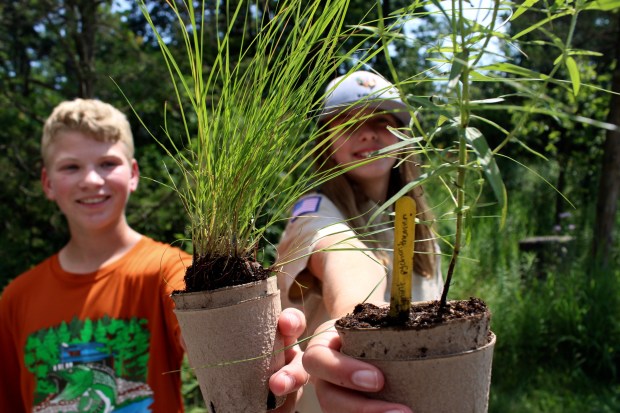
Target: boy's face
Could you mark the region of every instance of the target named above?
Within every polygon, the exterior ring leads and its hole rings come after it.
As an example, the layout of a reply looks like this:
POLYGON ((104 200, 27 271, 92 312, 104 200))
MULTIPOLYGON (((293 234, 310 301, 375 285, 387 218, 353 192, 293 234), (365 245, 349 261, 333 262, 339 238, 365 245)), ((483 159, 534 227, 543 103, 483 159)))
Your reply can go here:
MULTIPOLYGON (((329 123, 331 129, 337 128, 331 137, 332 143, 332 152, 331 156, 337 164, 348 164, 366 160, 374 152, 398 142, 398 138, 388 130, 388 126, 398 128, 398 122, 393 115, 382 113, 373 114, 370 110, 365 109, 361 110, 352 110, 344 113, 332 119, 329 123)), ((383 157, 347 172, 351 178, 361 184, 372 181, 389 179, 389 174, 397 159, 390 157, 383 157)))
POLYGON ((48 199, 55 201, 68 220, 71 229, 98 230, 109 228, 124 220, 125 207, 130 194, 137 188, 139 176, 138 166, 135 159, 129 159, 122 142, 100 142, 78 131, 67 131, 59 134, 50 146, 46 164, 42 171, 41 177, 44 191, 48 199))

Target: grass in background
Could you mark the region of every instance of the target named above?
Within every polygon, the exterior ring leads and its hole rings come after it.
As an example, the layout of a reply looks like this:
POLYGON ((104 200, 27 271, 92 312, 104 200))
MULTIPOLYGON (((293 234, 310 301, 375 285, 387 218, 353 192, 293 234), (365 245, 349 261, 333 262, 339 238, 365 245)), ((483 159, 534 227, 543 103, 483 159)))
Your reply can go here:
MULTIPOLYGON (((597 271, 590 263, 588 253, 590 247, 589 230, 574 231, 575 239, 562 259, 545 264, 536 253, 519 251, 519 241, 531 235, 551 235, 553 214, 545 214, 550 218, 531 223, 541 208, 549 208, 547 196, 551 189, 536 178, 524 174, 511 183, 508 218, 504 229, 499 231, 498 218, 480 218, 475 221, 473 231, 476 235, 463 252, 451 295, 459 297, 476 296, 484 299, 489 305, 493 314, 492 327, 498 338, 494 356, 493 375, 489 412, 515 413, 530 412, 620 412, 619 356, 620 348, 620 262, 610 271, 597 271)), ((577 222, 591 222, 589 208, 572 211, 577 222)))

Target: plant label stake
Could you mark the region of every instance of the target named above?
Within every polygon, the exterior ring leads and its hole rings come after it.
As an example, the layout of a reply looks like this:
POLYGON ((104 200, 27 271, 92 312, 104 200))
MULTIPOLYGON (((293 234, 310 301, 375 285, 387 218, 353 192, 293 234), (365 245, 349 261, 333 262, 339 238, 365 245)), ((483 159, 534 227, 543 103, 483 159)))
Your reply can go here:
POLYGON ((414 252, 415 230, 416 202, 410 196, 403 196, 396 201, 395 210, 395 222, 394 255, 392 273, 393 276, 392 281, 389 318, 403 322, 408 319, 412 296, 411 295, 414 252))

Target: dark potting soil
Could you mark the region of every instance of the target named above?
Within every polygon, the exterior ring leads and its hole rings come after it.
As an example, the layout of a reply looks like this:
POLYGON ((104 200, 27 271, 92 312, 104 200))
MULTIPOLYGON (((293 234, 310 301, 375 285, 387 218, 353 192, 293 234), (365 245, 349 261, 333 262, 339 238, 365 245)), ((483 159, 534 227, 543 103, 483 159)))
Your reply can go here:
POLYGON ((395 326, 418 329, 425 328, 453 319, 471 317, 488 311, 488 308, 482 300, 473 297, 468 300, 463 300, 449 301, 444 309, 440 310, 440 301, 433 301, 415 305, 410 308, 408 320, 403 324, 393 319, 388 316, 389 306, 381 307, 368 303, 358 304, 354 309, 353 313, 347 315, 338 320, 336 323, 339 327, 346 328, 377 328, 395 326))
POLYGON ((192 265, 188 267, 184 279, 185 279, 186 289, 182 292, 189 292, 208 291, 267 279, 271 275, 270 271, 264 268, 257 262, 249 258, 237 257, 194 257, 192 265))

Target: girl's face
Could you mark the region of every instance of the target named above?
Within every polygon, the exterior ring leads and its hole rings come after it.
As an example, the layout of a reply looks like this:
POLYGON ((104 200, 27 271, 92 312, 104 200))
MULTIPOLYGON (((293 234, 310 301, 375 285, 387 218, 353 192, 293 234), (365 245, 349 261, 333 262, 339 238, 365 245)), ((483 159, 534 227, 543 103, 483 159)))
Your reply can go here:
MULTIPOLYGON (((331 138, 332 150, 331 157, 337 164, 346 165, 366 160, 374 152, 398 142, 398 138, 387 129, 390 126, 396 128, 400 126, 394 115, 383 113, 375 114, 370 110, 364 109, 362 110, 351 110, 332 119, 329 123, 329 127, 333 130, 331 138)), ((396 159, 392 157, 383 157, 347 172, 348 176, 363 188, 378 185, 386 191, 391 169, 395 166, 396 159)))
POLYGON ((72 230, 97 231, 113 228, 123 221, 125 207, 130 194, 136 189, 139 177, 138 167, 135 159, 129 159, 123 142, 100 142, 76 131, 61 132, 50 148, 48 161, 42 172, 42 184, 47 197, 56 202, 66 217, 72 230))

